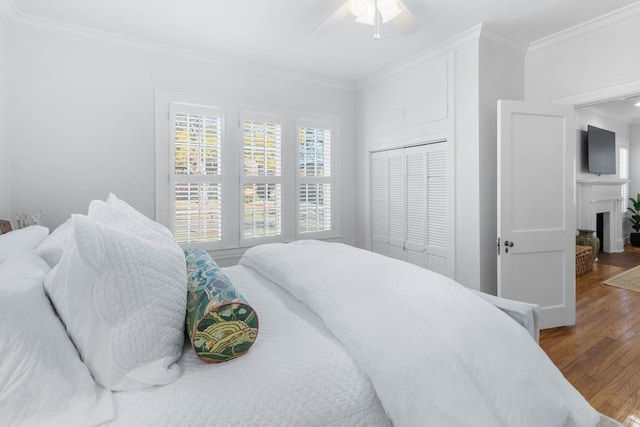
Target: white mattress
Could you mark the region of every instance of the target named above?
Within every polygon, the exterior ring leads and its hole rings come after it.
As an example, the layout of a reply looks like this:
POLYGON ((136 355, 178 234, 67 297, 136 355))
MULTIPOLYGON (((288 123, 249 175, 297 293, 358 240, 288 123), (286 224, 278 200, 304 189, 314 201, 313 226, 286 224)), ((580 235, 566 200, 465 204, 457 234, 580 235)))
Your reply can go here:
POLYGON ((113 393, 117 415, 111 426, 151 425, 156 426, 203 425, 290 426, 384 426, 390 425, 369 379, 358 367, 317 316, 287 293, 243 265, 223 269, 238 290, 256 310, 259 316, 259 334, 257 340, 248 353, 237 359, 217 365, 208 365, 199 359, 187 343, 179 363, 185 371, 180 379, 170 385, 144 390, 113 393))

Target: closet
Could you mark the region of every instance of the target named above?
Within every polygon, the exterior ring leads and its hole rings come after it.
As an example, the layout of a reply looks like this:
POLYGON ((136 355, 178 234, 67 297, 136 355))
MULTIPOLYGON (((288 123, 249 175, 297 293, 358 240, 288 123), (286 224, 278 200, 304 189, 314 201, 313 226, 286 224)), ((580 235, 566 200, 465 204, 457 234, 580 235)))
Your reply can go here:
POLYGON ((412 263, 446 275, 448 270, 448 264, 450 239, 448 234, 449 214, 447 155, 446 143, 442 142, 374 152, 371 153, 371 225, 372 251, 412 263))

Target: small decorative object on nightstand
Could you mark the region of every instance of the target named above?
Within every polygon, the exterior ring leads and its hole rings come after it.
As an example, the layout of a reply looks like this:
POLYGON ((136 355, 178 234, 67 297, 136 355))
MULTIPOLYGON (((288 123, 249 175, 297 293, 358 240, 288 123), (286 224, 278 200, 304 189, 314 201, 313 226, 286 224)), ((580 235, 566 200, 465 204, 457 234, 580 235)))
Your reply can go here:
POLYGON ((27 214, 23 213, 17 213, 16 216, 17 226, 19 230, 28 226, 28 218, 27 214))

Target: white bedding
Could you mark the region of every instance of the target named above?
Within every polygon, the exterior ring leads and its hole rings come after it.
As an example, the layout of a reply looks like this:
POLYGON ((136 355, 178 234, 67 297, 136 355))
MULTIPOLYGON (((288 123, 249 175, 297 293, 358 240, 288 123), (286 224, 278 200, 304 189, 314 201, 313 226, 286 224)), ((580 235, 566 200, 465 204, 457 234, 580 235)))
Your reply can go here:
POLYGON ((113 393, 117 417, 109 426, 151 425, 155 426, 204 425, 227 426, 235 425, 252 426, 384 426, 390 425, 369 380, 326 328, 319 318, 281 289, 246 267, 237 266, 222 269, 237 289, 257 311, 260 321, 259 335, 256 342, 247 354, 237 359, 217 365, 208 365, 197 358, 193 350, 187 345, 179 362, 185 373, 173 384, 151 389, 113 393))
POLYGON ((566 380, 526 331, 502 312, 452 280, 415 266, 345 245, 301 240, 290 244, 265 245, 248 249, 240 263, 249 266, 288 291, 318 314, 371 379, 384 408, 396 427, 413 426, 595 426, 601 417, 566 380))

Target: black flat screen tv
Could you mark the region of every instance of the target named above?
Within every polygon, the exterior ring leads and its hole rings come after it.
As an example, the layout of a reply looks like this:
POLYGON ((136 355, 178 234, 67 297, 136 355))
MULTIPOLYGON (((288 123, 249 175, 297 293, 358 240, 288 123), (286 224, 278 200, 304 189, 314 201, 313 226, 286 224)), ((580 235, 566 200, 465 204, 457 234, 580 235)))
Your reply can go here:
POLYGON ((605 174, 616 174, 616 154, 615 133, 611 131, 588 125, 587 136, 588 158, 588 169, 589 173, 593 173, 598 175, 605 174))

